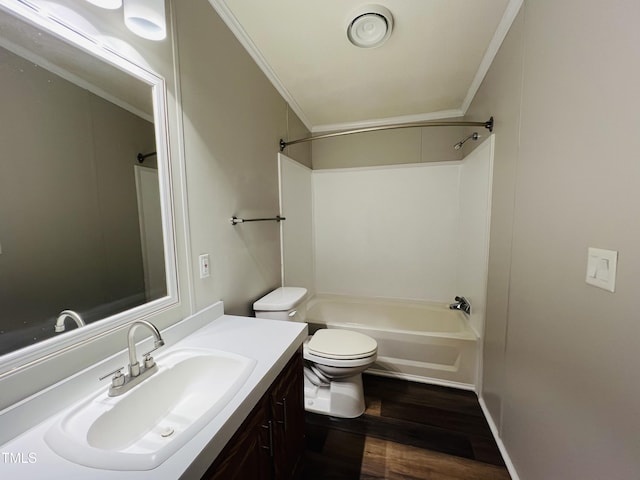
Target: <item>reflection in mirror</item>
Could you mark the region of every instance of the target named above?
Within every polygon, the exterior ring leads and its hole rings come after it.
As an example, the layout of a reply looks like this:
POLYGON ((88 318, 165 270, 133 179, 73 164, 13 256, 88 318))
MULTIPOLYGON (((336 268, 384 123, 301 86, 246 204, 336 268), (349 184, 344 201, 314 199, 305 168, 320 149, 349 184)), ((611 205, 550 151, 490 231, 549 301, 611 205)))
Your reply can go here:
POLYGON ((137 156, 156 152, 152 86, 95 56, 0 10, 0 252, 0 356, 55 336, 68 335, 57 331, 69 331, 167 296, 160 185, 156 155, 148 155, 140 166, 137 156), (71 314, 60 315, 66 310, 76 313, 80 321, 71 314))

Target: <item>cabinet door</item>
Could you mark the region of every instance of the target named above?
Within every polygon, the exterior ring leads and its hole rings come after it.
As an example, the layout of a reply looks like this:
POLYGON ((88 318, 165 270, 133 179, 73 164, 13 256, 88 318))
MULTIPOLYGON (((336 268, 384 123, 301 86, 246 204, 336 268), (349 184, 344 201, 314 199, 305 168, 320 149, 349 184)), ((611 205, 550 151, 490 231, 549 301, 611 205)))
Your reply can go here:
POLYGON ((304 397, 303 362, 301 353, 297 352, 289 362, 273 386, 271 392, 271 415, 273 422, 273 429, 275 449, 273 461, 275 478, 279 480, 288 480, 299 477, 302 470, 302 463, 305 447, 304 424, 304 397))
POLYGON ((273 480, 273 475, 272 459, 274 454, 273 422, 269 419, 270 414, 268 398, 264 397, 257 405, 220 454, 214 463, 202 478, 204 480, 273 480))

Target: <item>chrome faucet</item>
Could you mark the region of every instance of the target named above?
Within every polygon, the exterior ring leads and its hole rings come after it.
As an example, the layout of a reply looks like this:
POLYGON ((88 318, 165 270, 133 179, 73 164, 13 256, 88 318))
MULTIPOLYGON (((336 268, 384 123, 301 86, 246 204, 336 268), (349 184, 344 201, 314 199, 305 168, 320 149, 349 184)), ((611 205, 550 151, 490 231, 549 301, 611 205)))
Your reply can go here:
POLYGON ((61 332, 65 331, 65 327, 64 320, 68 317, 75 321, 78 327, 86 326, 84 322, 79 314, 74 311, 70 310, 63 310, 57 318, 54 328, 55 332, 61 332))
POLYGON ((145 326, 151 330, 155 338, 154 343, 154 348, 150 351, 144 354, 144 367, 147 368, 153 367, 155 363, 149 354, 165 344, 161 336, 159 330, 152 324, 149 321, 135 321, 130 327, 128 333, 129 368, 130 377, 138 377, 141 373, 140 363, 137 361, 134 336, 135 336, 135 331, 141 326, 145 326))
POLYGON ((449 308, 453 310, 458 310, 462 311, 468 315, 472 314, 471 313, 471 306, 467 299, 464 297, 456 296, 455 299, 456 302, 449 305, 449 308))
POLYGON ((158 369, 157 365, 150 354, 158 348, 165 344, 158 329, 151 322, 140 320, 132 323, 128 331, 128 345, 129 363, 127 376, 122 374, 123 366, 99 378, 100 381, 113 374, 112 383, 109 389, 108 395, 112 397, 120 395, 126 392, 147 378, 155 373, 158 369), (143 365, 142 367, 137 359, 135 343, 135 331, 141 326, 146 326, 152 333, 155 338, 154 343, 154 348, 148 352, 143 354, 143 365))

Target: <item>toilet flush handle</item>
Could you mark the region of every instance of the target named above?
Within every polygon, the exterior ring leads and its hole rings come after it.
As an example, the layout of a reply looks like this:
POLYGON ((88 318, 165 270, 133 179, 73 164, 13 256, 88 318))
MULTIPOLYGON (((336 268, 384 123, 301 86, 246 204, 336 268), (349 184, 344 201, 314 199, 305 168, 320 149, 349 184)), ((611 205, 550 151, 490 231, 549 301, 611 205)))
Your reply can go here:
POLYGON ((289 312, 288 316, 291 317, 295 316, 297 314, 297 310, 292 310, 294 311, 289 312))

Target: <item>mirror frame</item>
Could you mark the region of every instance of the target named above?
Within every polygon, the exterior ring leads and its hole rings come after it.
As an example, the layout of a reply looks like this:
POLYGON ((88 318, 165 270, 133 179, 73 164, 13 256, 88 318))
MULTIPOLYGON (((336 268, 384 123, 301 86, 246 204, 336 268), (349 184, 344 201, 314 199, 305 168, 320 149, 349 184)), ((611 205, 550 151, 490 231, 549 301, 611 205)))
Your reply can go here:
POLYGON ((32 25, 78 49, 82 50, 117 68, 149 85, 151 89, 153 105, 154 126, 159 178, 167 294, 163 297, 87 325, 0 356, 0 380, 6 377, 39 363, 110 334, 135 320, 146 318, 164 311, 179 303, 175 219, 174 215, 171 172, 169 158, 169 130, 167 110, 166 86, 164 78, 149 68, 138 64, 104 43, 76 29, 66 21, 48 12, 27 0, 0 0, 0 12, 13 16, 18 20, 32 25))

